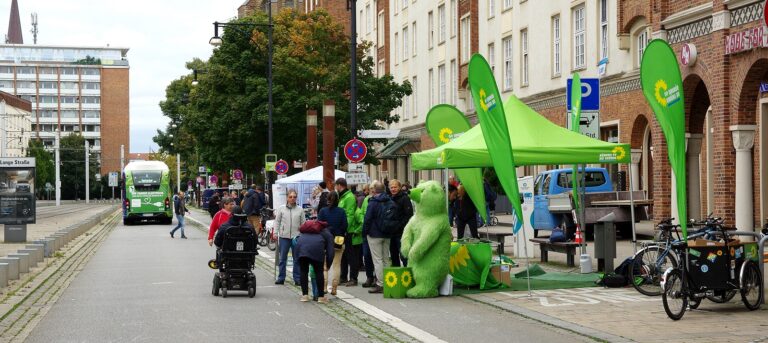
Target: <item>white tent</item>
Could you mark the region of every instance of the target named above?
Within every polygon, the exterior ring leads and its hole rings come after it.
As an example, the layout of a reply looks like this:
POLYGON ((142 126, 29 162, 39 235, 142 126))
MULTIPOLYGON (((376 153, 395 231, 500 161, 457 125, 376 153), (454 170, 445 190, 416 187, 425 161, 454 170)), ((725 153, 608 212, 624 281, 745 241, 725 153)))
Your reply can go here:
MULTIPOLYGON (((277 207, 286 203, 287 191, 291 189, 296 190, 298 194, 297 202, 301 207, 305 204, 309 204, 312 190, 319 182, 323 181, 323 167, 319 166, 285 178, 277 180, 273 186, 272 195, 273 193, 273 206, 277 207)), ((346 173, 339 170, 335 170, 334 180, 345 177, 346 173)))

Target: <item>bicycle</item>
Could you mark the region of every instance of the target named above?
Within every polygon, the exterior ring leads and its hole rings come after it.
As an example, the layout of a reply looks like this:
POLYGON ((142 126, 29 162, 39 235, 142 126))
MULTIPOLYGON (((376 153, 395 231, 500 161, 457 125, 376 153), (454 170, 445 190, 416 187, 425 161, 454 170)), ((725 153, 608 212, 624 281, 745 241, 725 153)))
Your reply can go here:
POLYGON ((274 210, 270 208, 264 207, 261 210, 261 215, 260 215, 262 227, 263 228, 258 235, 258 244, 261 246, 265 246, 272 251, 276 250, 278 238, 274 228, 274 222, 272 214, 274 213, 274 210))
MULTIPOLYGON (((756 244, 752 242, 741 244, 728 233, 737 229, 725 226, 720 218, 707 219, 713 230, 703 230, 688 236, 688 240, 675 241, 671 247, 681 258, 682 262, 679 267, 667 269, 662 276, 661 282, 663 306, 668 317, 674 320, 680 320, 687 309, 697 309, 702 299, 720 295, 721 299, 725 299, 731 291, 739 291, 744 305, 749 310, 759 309, 763 299, 763 279, 756 259, 763 257, 757 255, 756 244), (719 241, 702 245, 688 243, 708 235, 719 241)), ((732 236, 749 234, 736 232, 732 236)))
POLYGON ((673 231, 680 226, 672 224, 673 218, 668 218, 660 222, 656 227, 659 231, 659 236, 656 241, 649 243, 643 243, 644 247, 636 253, 629 269, 629 278, 630 282, 635 289, 642 294, 649 296, 656 296, 661 295, 660 279, 662 275, 670 266, 676 268, 678 264, 678 257, 675 252, 671 250, 671 244, 673 241, 673 231))

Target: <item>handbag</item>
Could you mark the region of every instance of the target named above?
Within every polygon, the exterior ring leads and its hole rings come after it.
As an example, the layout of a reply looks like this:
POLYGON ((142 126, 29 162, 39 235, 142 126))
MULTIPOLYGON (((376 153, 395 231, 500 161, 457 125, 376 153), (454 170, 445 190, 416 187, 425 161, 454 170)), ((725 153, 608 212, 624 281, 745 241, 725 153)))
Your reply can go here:
POLYGON ((344 245, 345 239, 345 237, 343 236, 335 236, 334 239, 334 248, 337 249, 342 249, 344 245))
POLYGON ((549 238, 549 242, 551 243, 566 242, 567 240, 563 229, 559 227, 555 227, 554 229, 553 227, 551 234, 549 238))

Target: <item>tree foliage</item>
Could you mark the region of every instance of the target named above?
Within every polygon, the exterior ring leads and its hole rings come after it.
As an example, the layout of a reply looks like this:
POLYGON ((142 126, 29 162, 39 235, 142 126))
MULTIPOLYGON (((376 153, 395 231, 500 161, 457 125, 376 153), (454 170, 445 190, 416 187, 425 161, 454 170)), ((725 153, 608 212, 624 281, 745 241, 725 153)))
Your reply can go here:
MULTIPOLYGON (((181 153, 184 161, 192 160, 219 170, 239 168, 247 172, 258 171, 263 165, 263 156, 267 152, 268 90, 268 51, 267 28, 259 25, 252 30, 239 27, 228 27, 222 37, 223 44, 215 50, 208 61, 194 60, 186 64, 188 69, 206 70, 198 73, 199 84, 192 87, 192 77, 187 75, 173 81, 166 89, 166 98, 160 105, 164 115, 170 118, 172 122, 165 131, 159 131, 154 139, 164 151, 181 153)), ((338 147, 351 138, 349 94, 350 84, 350 61, 349 40, 344 31, 343 26, 322 10, 302 15, 286 8, 274 17, 273 90, 273 152, 285 160, 304 160, 306 156, 306 109, 316 109, 321 119, 324 100, 335 100, 336 140, 334 145, 338 147)), ((402 98, 411 93, 410 83, 397 84, 390 75, 376 77, 373 59, 364 56, 364 51, 371 48, 371 43, 364 43, 359 46, 357 81, 358 94, 357 129, 381 129, 383 123, 395 122, 400 119, 390 113, 402 104, 402 98)), ((267 23, 264 12, 256 12, 252 16, 240 19, 239 23, 267 23)), ((372 157, 367 163, 375 163, 372 157)))
POLYGON ((36 159, 35 192, 39 197, 45 194, 45 184, 48 183, 54 184, 55 172, 54 159, 52 153, 46 150, 41 140, 37 139, 31 139, 29 142, 29 146, 27 152, 27 157, 33 157, 36 159))
MULTIPOLYGON (((83 136, 77 133, 73 133, 61 138, 60 143, 60 156, 61 164, 60 168, 61 188, 62 199, 85 199, 85 140, 83 136)), ((99 184, 96 180, 96 175, 101 170, 98 161, 93 153, 89 157, 89 173, 90 195, 94 196, 99 194, 99 184)))

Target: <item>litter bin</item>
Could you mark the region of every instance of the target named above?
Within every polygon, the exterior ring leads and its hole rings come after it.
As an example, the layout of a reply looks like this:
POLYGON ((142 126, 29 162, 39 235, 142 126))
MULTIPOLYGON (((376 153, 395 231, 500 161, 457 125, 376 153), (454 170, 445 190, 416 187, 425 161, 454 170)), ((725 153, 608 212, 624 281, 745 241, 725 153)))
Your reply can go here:
POLYGON ((595 256, 598 260, 598 271, 614 271, 614 265, 613 261, 616 256, 616 242, 615 215, 611 213, 599 219, 595 225, 594 233, 595 243, 595 256))

